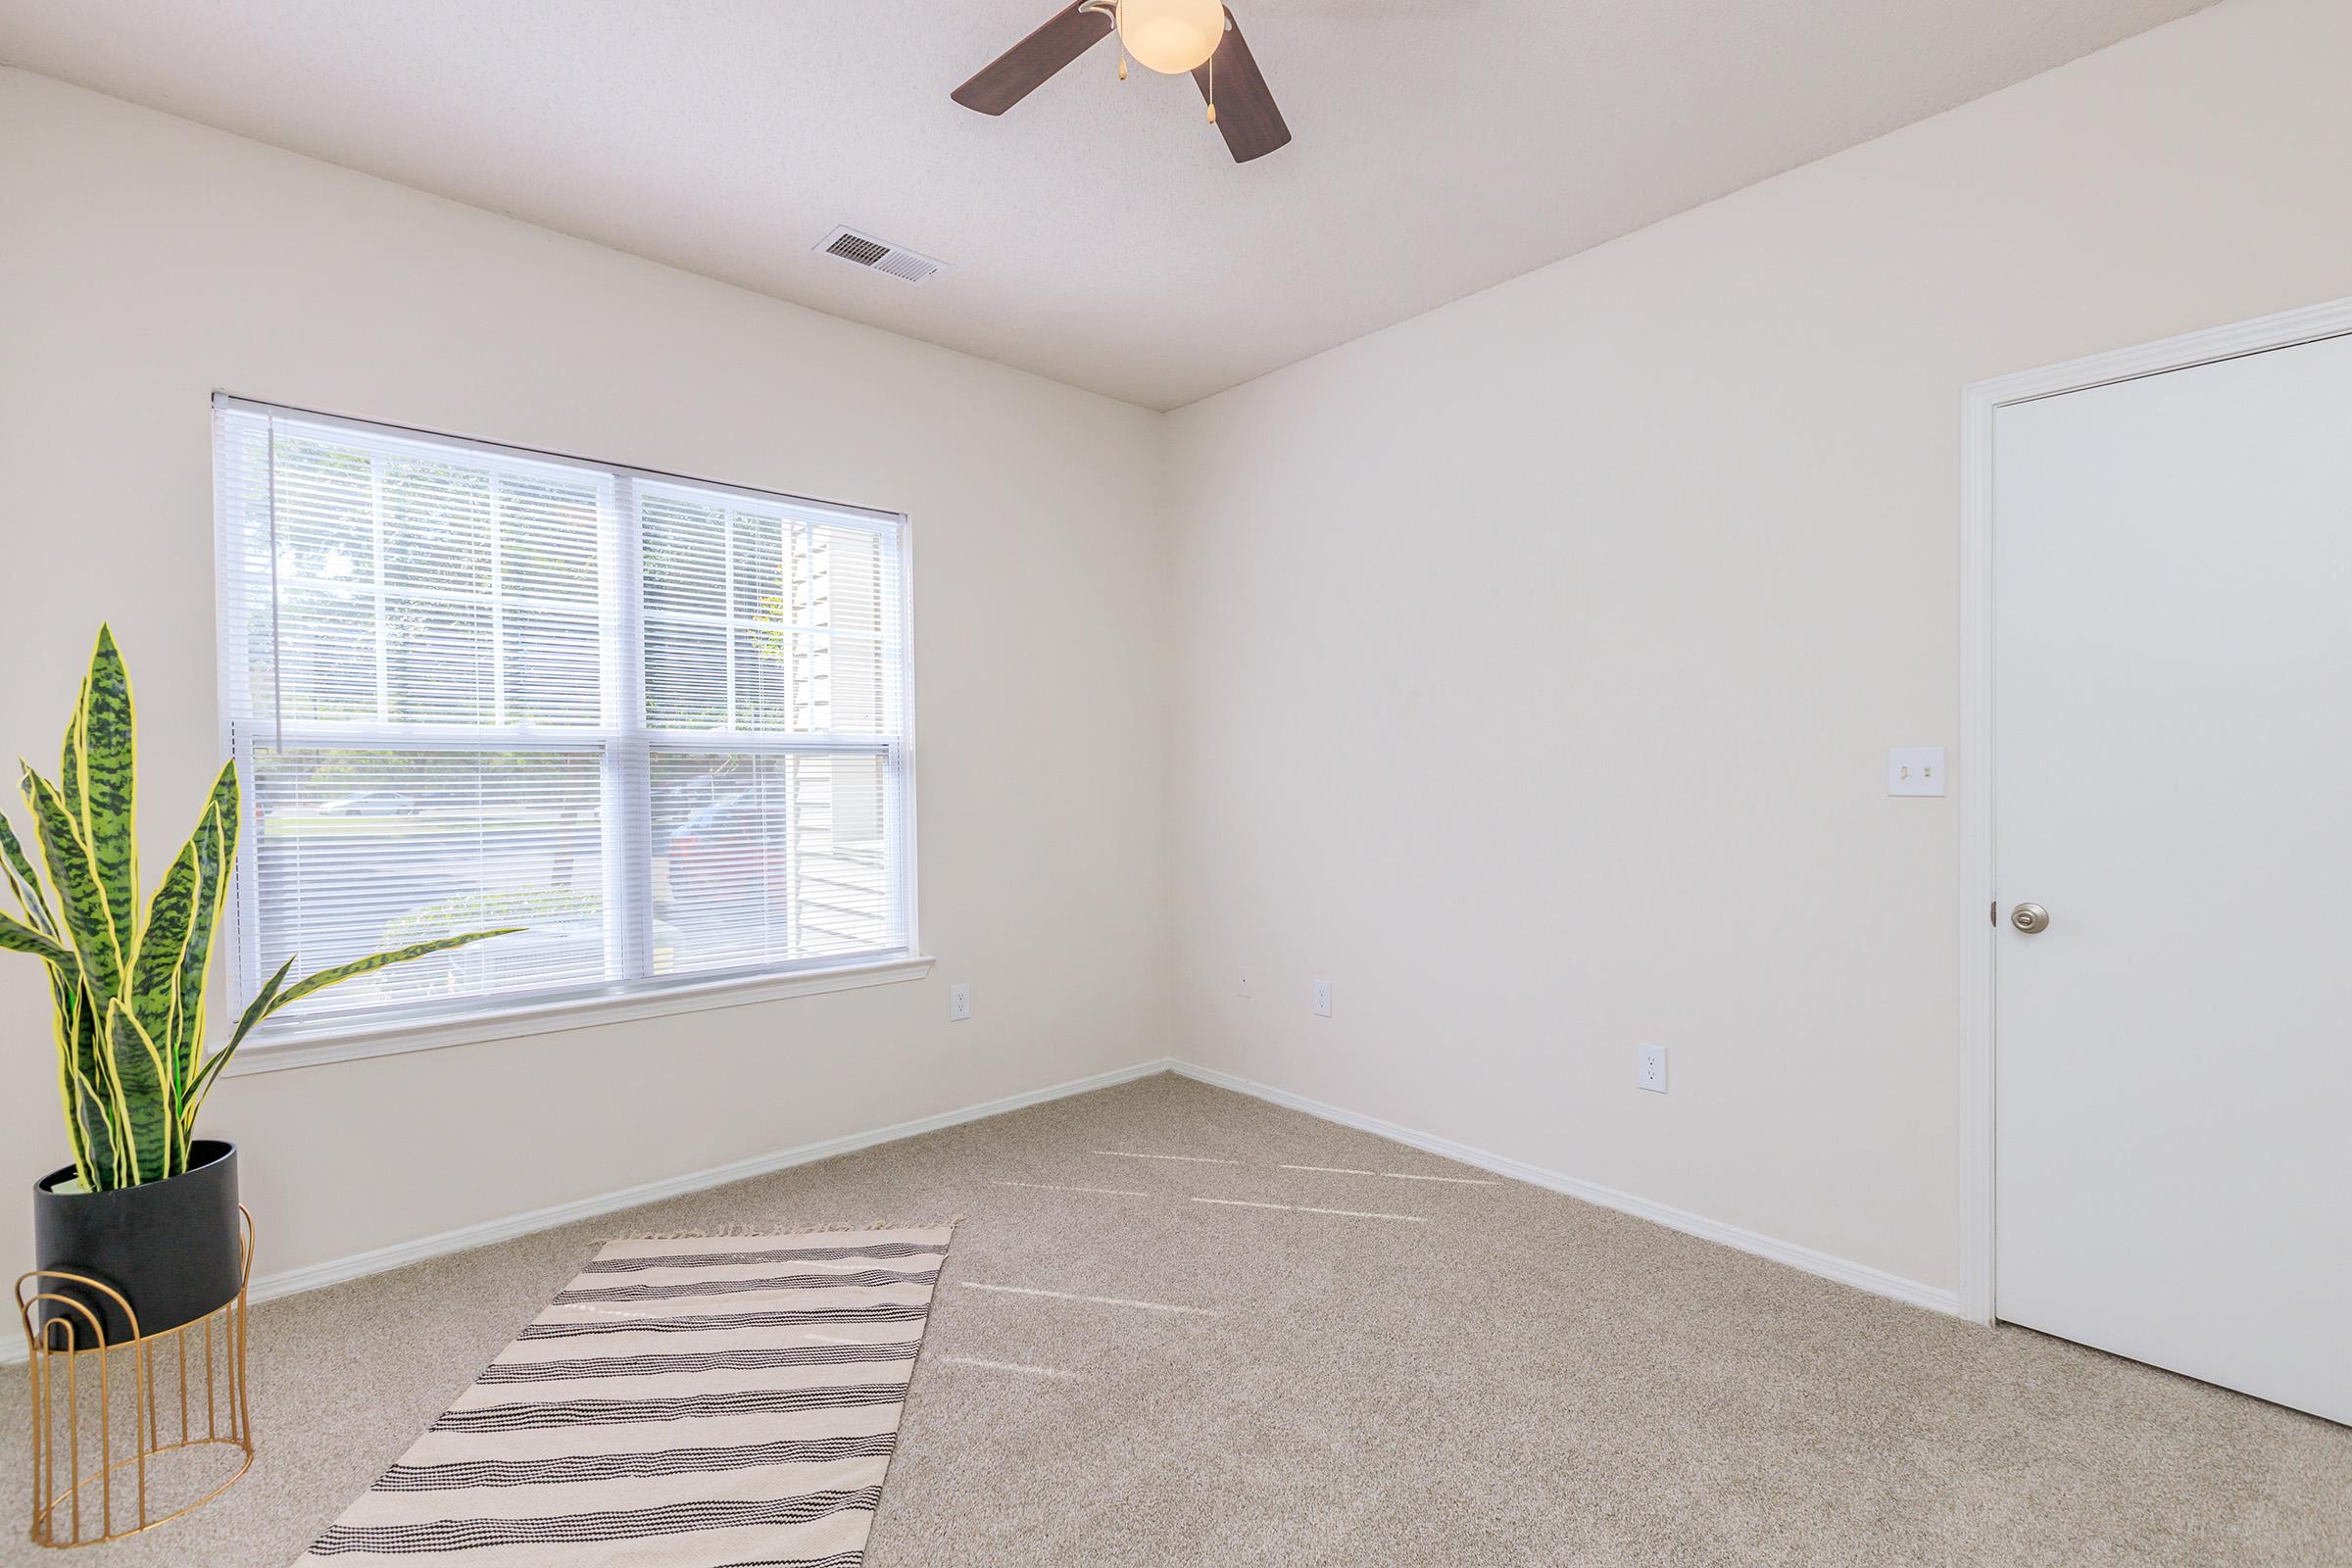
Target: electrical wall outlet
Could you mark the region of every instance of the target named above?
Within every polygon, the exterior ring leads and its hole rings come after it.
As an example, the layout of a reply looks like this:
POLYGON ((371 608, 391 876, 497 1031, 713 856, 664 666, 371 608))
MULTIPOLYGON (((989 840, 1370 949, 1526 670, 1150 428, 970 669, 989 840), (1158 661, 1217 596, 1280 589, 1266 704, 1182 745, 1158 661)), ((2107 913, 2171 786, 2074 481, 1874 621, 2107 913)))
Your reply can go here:
POLYGON ((1667 1050, 1661 1046, 1643 1044, 1639 1046, 1638 1088, 1662 1095, 1667 1092, 1667 1050))
POLYGON ((1328 1017, 1332 1015, 1331 986, 1329 981, 1317 979, 1311 982, 1310 1006, 1312 1012, 1319 1016, 1328 1017))
POLYGON ((1253 999, 1256 993, 1253 981, 1249 971, 1245 971, 1240 975, 1239 984, 1239 996, 1244 999, 1253 999))
POLYGON ((971 1015, 971 987, 969 983, 958 983, 951 987, 949 1016, 951 1021, 960 1021, 969 1019, 971 1015))

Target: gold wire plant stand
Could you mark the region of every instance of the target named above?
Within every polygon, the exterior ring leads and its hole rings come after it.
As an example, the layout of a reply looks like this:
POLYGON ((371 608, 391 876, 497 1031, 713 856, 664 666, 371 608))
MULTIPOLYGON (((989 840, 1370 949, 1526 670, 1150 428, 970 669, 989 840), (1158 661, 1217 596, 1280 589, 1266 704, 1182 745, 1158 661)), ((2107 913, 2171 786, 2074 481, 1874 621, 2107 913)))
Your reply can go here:
POLYGON ((160 1334, 141 1334, 133 1305, 114 1288, 81 1274, 36 1270, 20 1277, 15 1292, 29 1350, 32 1443, 31 1542, 51 1548, 92 1544, 136 1534, 180 1516, 218 1496, 246 1473, 254 1459, 246 1378, 247 1296, 255 1234, 251 1212, 239 1204, 244 1233, 240 1285, 235 1298, 204 1316, 160 1334), (110 1298, 132 1328, 132 1339, 109 1345, 98 1312, 62 1287, 110 1298))

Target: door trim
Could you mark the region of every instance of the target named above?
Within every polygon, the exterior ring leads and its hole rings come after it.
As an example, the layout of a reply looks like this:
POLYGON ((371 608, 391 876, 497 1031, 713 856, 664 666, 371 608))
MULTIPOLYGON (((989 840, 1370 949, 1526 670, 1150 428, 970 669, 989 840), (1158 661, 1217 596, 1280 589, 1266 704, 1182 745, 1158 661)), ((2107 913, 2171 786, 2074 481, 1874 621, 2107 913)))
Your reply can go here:
POLYGON ((1961 557, 1961 725, 1956 783, 1961 840, 1960 894, 1961 974, 1960 1104, 1961 1250, 1958 1298, 1959 1315, 1988 1326, 1995 1316, 1995 1093, 1997 1068, 1994 1015, 1998 928, 1990 918, 1995 899, 1992 783, 1995 775, 1993 691, 1993 425, 2000 407, 2352 333, 2352 297, 1970 384, 1962 391, 1961 557))

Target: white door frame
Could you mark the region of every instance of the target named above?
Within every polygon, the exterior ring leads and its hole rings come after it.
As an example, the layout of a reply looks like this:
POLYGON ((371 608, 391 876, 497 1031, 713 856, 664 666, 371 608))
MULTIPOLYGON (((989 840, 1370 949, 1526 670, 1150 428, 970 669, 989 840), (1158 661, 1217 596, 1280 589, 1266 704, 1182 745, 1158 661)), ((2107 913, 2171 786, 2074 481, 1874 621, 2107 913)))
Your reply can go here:
POLYGON ((1991 917, 1996 897, 1992 791, 1995 774, 1993 692, 1994 557, 1993 520, 1994 415, 2003 406, 2352 333, 2352 298, 1969 384, 1962 394, 1961 642, 1961 725, 1957 777, 1961 846, 1961 1243, 1959 1313, 1981 1324, 1995 1321, 1995 958, 1999 928, 1991 917))

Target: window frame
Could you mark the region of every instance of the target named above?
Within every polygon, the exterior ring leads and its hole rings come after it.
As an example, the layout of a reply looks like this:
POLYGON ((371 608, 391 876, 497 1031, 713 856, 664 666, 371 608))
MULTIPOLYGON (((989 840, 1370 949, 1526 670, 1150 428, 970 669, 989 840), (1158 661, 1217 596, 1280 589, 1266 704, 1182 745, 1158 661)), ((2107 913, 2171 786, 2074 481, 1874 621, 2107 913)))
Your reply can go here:
MULTIPOLYGON (((604 828, 608 939, 623 977, 554 991, 487 996, 431 1007, 376 1009, 257 1027, 225 1071, 234 1076, 345 1059, 543 1033, 921 978, 933 967, 921 945, 918 902, 912 524, 906 514, 215 391, 207 417, 214 444, 218 715, 222 754, 235 760, 246 796, 253 791, 256 732, 270 723, 272 744, 416 750, 548 750, 594 754, 610 810, 604 828), (603 484, 613 512, 602 676, 618 701, 593 727, 246 719, 240 734, 240 693, 252 667, 241 572, 233 566, 217 434, 223 412, 285 419, 368 437, 391 437, 574 470, 603 484), (646 719, 645 637, 649 618, 644 590, 639 485, 688 486, 707 496, 782 509, 802 521, 847 521, 896 544, 900 724, 895 735, 649 728, 646 719), (906 939, 899 948, 665 976, 651 973, 650 935, 654 918, 652 757, 660 751, 707 751, 753 757, 874 755, 884 759, 885 821, 895 825, 895 887, 906 939)), ((232 878, 225 956, 233 1007, 240 1010, 260 985, 258 834, 241 833, 232 878)))

